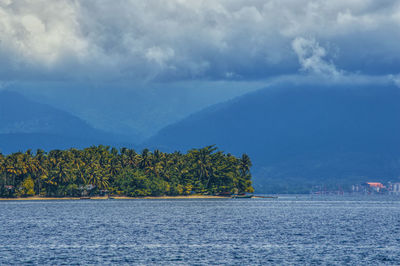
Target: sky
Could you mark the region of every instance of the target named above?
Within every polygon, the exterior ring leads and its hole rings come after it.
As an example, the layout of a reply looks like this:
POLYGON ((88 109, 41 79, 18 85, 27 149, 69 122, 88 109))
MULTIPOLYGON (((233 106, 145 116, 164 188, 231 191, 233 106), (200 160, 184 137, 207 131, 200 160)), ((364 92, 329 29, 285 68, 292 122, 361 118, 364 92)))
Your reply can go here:
POLYGON ((400 84, 400 0, 337 0, 333 1, 317 0, 151 0, 0 0, 0 89, 16 90, 36 100, 50 104, 78 115, 96 127, 109 131, 131 134, 143 139, 155 133, 161 128, 209 105, 225 101, 239 95, 283 81, 298 82, 368 82, 372 83, 389 82, 400 84))

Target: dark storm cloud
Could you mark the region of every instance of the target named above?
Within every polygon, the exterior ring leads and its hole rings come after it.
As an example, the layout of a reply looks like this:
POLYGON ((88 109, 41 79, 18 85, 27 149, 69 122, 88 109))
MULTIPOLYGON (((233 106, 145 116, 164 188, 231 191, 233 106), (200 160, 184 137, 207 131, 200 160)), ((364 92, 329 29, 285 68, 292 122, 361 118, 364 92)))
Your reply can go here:
POLYGON ((300 69, 317 70, 312 66, 304 67, 304 63, 313 64, 316 58, 300 52, 308 46, 318 45, 324 52, 319 57, 345 71, 366 74, 395 74, 400 72, 400 33, 400 6, 397 0, 388 1, 342 0, 334 1, 312 0, 210 0, 100 1, 88 0, 82 1, 58 0, 54 1, 0 0, 0 58, 2 62, 0 72, 2 80, 58 79, 129 80, 149 81, 153 80, 170 81, 197 79, 240 79, 245 80, 260 79, 285 74, 295 74, 300 69))

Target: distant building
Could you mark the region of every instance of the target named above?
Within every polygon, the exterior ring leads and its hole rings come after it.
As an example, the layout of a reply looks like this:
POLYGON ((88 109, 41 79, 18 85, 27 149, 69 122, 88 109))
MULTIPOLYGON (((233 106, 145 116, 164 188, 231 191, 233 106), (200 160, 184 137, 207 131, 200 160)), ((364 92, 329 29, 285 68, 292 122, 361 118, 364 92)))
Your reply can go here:
POLYGON ((359 184, 355 185, 352 185, 352 192, 365 192, 365 190, 363 186, 362 185, 358 185, 359 184))
POLYGON ((394 183, 392 184, 392 188, 391 192, 396 194, 400 194, 400 183, 394 183))
POLYGON ((371 194, 377 194, 375 193, 382 194, 395 194, 400 195, 400 182, 394 183, 389 182, 385 185, 379 182, 365 182, 367 183, 356 184, 351 186, 353 194, 354 193, 371 194))
POLYGON ((368 185, 371 191, 378 192, 378 193, 383 191, 386 187, 381 183, 377 182, 367 182, 366 184, 368 185))

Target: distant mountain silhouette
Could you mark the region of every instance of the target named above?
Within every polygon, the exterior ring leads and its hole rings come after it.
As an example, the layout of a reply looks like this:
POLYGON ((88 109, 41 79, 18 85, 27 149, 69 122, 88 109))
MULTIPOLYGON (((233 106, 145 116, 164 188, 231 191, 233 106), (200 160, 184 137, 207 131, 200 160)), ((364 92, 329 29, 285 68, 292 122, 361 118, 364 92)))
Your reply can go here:
POLYGON ((117 136, 95 129, 81 119, 66 112, 47 105, 34 102, 17 93, 8 91, 0 91, 0 152, 7 153, 37 148, 48 149, 63 149, 73 147, 81 147, 100 144, 115 144, 125 141, 117 136))
POLYGON ((267 88, 206 109, 162 130, 148 141, 147 145, 167 150, 185 150, 195 147, 215 144, 223 150, 234 154, 249 153, 254 165, 253 172, 256 190, 260 192, 307 192, 313 185, 322 185, 330 188, 347 189, 351 183, 372 180, 386 181, 399 179, 400 173, 400 88, 388 85, 379 87, 367 86, 286 86, 286 88, 267 88))

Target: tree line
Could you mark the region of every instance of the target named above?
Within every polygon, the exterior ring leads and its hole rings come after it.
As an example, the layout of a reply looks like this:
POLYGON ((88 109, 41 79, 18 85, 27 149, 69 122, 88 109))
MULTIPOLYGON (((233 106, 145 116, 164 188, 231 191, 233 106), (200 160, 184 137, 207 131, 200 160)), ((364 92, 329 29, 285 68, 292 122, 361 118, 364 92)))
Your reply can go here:
POLYGON ((184 154, 179 152, 165 153, 158 150, 151 151, 145 148, 140 154, 131 149, 125 148, 118 149, 100 145, 82 149, 54 150, 47 152, 39 149, 35 152, 29 150, 8 155, 0 154, 0 197, 23 197, 37 195, 51 197, 78 197, 84 194, 91 195, 121 195, 138 197, 142 196, 187 195, 194 193, 199 194, 225 194, 253 192, 250 169, 251 163, 249 156, 244 153, 240 158, 219 151, 214 145, 198 149, 193 149, 184 154))

